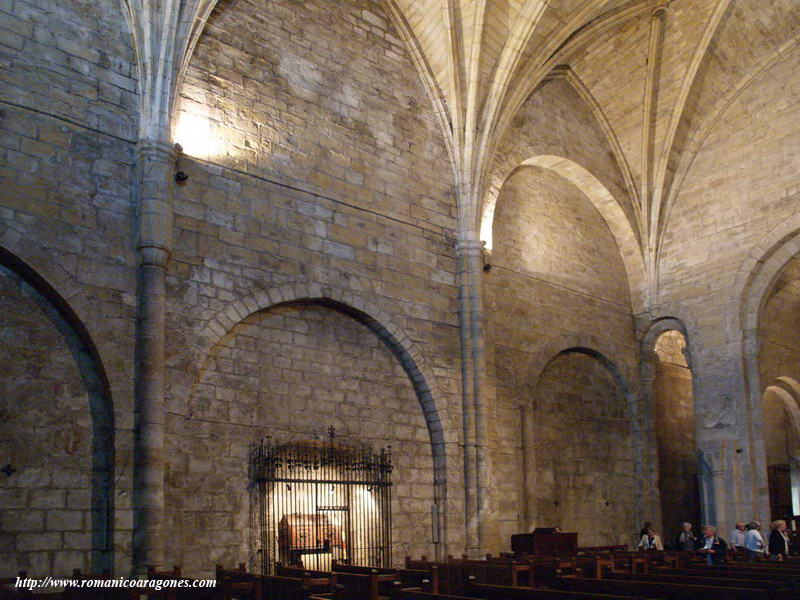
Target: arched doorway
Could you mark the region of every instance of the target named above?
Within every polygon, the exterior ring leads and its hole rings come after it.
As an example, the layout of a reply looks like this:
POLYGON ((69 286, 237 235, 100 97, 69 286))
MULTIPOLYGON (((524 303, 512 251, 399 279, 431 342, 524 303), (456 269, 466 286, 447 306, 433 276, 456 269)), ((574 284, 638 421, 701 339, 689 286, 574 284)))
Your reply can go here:
POLYGON ((5 543, 11 543, 16 552, 0 555, 0 577, 14 577, 21 568, 35 573, 68 576, 74 568, 97 572, 113 568, 114 476, 114 417, 108 380, 88 331, 63 297, 37 272, 17 256, 0 247, 0 351, 4 375, 0 383, 0 460, 5 472, 0 477, 0 520, 3 524, 5 543))
POLYGON ((538 380, 531 420, 535 425, 531 447, 525 450, 532 456, 528 463, 532 469, 535 482, 528 512, 534 516, 532 525, 544 527, 559 524, 564 531, 577 531, 580 545, 592 546, 630 543, 636 531, 636 460, 634 456, 633 400, 627 385, 614 364, 601 354, 591 349, 575 347, 561 351, 546 365, 538 380))
POLYGON ((772 520, 783 519, 789 522, 800 512, 800 385, 793 379, 784 377, 767 387, 762 397, 762 404, 764 423, 764 435, 770 508, 770 516, 772 520))
POLYGON ((391 500, 393 559, 398 565, 405 555, 435 555, 441 540, 431 536, 432 525, 433 507, 443 506, 442 488, 444 463, 439 442, 442 432, 429 387, 418 364, 421 357, 409 351, 398 338, 374 318, 348 304, 325 298, 301 298, 266 307, 245 317, 216 342, 200 370, 186 406, 180 406, 168 417, 175 424, 166 439, 170 457, 167 472, 176 477, 167 500, 167 512, 176 528, 167 549, 172 561, 183 564, 192 573, 208 572, 216 562, 234 563, 246 561, 257 567, 260 558, 251 552, 253 528, 248 507, 248 455, 251 443, 268 435, 282 445, 324 436, 329 426, 335 427, 337 439, 378 448, 391 444, 394 457, 391 500), (193 543, 196 538, 220 540, 215 551, 193 543))
POLYGON ((675 329, 669 329, 659 334, 654 343, 654 368, 652 384, 655 436, 658 458, 658 476, 664 541, 668 542, 676 536, 682 522, 689 521, 699 528, 701 516, 701 505, 699 491, 699 472, 695 431, 695 412, 692 381, 692 373, 688 358, 686 339, 683 333, 675 329))
POLYGON ((762 386, 761 403, 762 426, 761 435, 764 441, 770 514, 772 519, 786 519, 790 522, 794 515, 800 514, 800 506, 797 501, 798 473, 796 458, 800 445, 800 387, 800 326, 800 255, 796 255, 784 264, 764 297, 759 317, 758 335, 759 341, 758 363, 759 377, 762 386))

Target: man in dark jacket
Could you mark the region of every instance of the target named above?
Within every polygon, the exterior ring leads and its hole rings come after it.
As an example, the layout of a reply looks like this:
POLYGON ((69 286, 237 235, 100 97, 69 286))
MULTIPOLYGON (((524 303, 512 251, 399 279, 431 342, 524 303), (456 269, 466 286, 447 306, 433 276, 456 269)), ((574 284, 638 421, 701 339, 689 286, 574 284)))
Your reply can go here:
POLYGON ((698 539, 697 546, 697 552, 701 555, 706 557, 706 561, 708 565, 718 565, 724 562, 727 549, 727 545, 724 539, 716 536, 715 527, 709 525, 704 528, 704 535, 698 539))
POLYGON ((789 552, 789 542, 785 532, 787 526, 785 520, 778 520, 773 522, 768 542, 768 550, 771 560, 785 560, 789 552))

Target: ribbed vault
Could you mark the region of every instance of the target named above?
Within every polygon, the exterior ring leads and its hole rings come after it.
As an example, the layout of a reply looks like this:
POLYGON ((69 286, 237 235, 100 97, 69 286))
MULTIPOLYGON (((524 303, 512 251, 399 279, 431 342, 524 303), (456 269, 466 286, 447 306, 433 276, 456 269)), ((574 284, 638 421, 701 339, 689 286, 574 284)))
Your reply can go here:
MULTIPOLYGON (((651 291, 655 293, 659 247, 674 198, 710 128, 726 105, 764 69, 800 39, 800 4, 795 0, 490 0, 380 0, 417 67, 444 132, 459 193, 459 234, 462 239, 478 239, 484 199, 490 186, 488 178, 499 142, 521 105, 553 71, 568 69, 601 120, 621 171, 625 177, 628 197, 618 199, 641 246, 651 291)), ((193 48, 218 0, 126 0, 137 49, 140 73, 142 108, 141 138, 149 139, 169 138, 174 101, 193 48)))

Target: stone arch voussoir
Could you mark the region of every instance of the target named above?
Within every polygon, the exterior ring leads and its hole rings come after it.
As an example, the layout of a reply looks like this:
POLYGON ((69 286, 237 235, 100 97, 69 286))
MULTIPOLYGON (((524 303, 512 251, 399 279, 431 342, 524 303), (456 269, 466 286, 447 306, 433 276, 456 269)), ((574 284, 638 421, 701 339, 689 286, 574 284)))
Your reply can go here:
POLYGON ((204 361, 214 347, 230 332, 233 327, 252 314, 277 306, 302 302, 314 302, 340 311, 365 325, 381 338, 402 365, 414 388, 429 432, 432 451, 437 504, 440 508, 439 529, 439 540, 446 542, 446 521, 448 457, 457 443, 457 437, 446 412, 441 411, 438 403, 444 400, 431 367, 419 348, 394 321, 390 314, 373 301, 357 293, 332 285, 303 282, 297 282, 277 286, 268 290, 255 291, 232 302, 211 318, 203 332, 196 335, 193 346, 196 368, 195 372, 187 375, 183 384, 176 385, 176 391, 188 400, 194 380, 198 377, 204 361))
POLYGON ((593 174, 581 165, 570 159, 560 156, 543 154, 522 158, 523 154, 518 150, 499 167, 491 181, 481 209, 480 236, 482 240, 487 241, 487 247, 491 247, 492 233, 496 205, 501 189, 516 170, 525 167, 537 167, 553 171, 581 190, 600 214, 614 237, 627 274, 632 307, 635 314, 643 311, 647 303, 647 278, 643 254, 635 231, 618 201, 603 183, 593 174))

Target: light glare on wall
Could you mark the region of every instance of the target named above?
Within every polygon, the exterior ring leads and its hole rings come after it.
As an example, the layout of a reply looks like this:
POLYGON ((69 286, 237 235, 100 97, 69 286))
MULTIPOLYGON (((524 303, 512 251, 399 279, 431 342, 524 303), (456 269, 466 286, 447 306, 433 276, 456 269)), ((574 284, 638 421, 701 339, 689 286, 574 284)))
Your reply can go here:
POLYGON ((186 154, 195 157, 210 160, 222 152, 222 142, 212 134, 210 121, 206 118, 185 112, 180 115, 175 134, 175 142, 179 143, 186 154))

